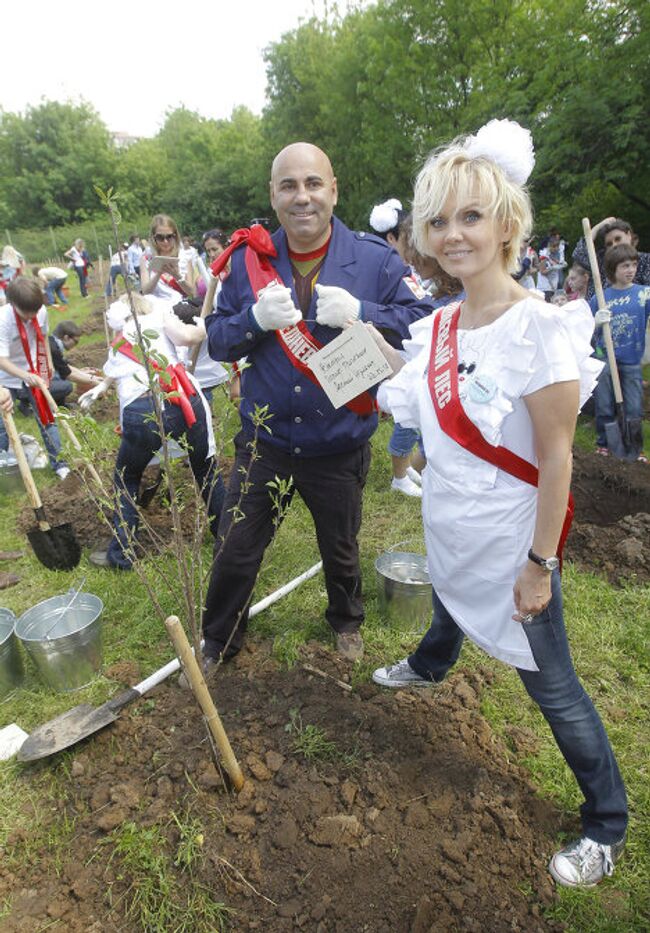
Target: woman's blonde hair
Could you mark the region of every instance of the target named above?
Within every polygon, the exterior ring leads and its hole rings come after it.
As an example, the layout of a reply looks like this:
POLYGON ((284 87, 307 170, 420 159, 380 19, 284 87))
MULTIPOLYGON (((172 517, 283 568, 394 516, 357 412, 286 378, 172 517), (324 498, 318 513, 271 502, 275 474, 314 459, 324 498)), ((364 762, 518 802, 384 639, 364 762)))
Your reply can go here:
POLYGON ((161 214, 153 215, 150 228, 150 238, 153 246, 154 252, 158 253, 155 237, 156 232, 158 227, 163 226, 170 226, 176 238, 177 250, 180 247, 181 239, 178 227, 176 223, 169 215, 161 214))
POLYGON ((439 215, 448 197, 452 195, 459 200, 478 199, 487 211, 499 223, 505 225, 509 232, 509 239, 504 245, 503 249, 505 269, 509 272, 517 271, 521 242, 532 230, 532 208, 527 190, 522 186, 510 180, 496 163, 484 156, 471 156, 464 147, 465 137, 460 137, 447 146, 432 152, 416 178, 413 206, 413 241, 419 252, 429 256, 428 236, 429 222, 439 215))

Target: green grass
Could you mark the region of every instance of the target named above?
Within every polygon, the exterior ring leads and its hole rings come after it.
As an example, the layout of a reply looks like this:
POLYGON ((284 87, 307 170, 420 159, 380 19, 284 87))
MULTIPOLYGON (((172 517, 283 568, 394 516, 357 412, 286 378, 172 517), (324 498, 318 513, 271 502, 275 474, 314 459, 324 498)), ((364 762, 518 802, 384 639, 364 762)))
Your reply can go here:
POLYGON ((156 825, 147 829, 128 821, 112 833, 112 857, 117 865, 119 881, 126 885, 126 891, 115 900, 114 908, 123 900, 126 906, 125 913, 145 933, 220 933, 228 928, 232 911, 223 904, 213 900, 205 886, 192 878, 193 872, 199 868, 203 860, 201 828, 195 820, 185 821, 172 813, 173 820, 179 835, 179 842, 174 853, 171 849, 162 827, 156 825), (188 876, 193 883, 187 884, 188 876))
MULTIPOLYGON (((613 878, 590 892, 562 891, 552 914, 571 933, 617 933, 647 929, 650 864, 649 684, 650 586, 611 587, 605 580, 567 565, 564 580, 567 625, 577 669, 605 721, 629 791, 631 820, 628 849, 613 878)), ((80 566, 71 572, 49 572, 38 563, 25 539, 15 531, 15 517, 26 501, 20 494, 0 500, 0 538, 4 549, 22 548, 26 556, 15 566, 23 580, 0 595, 0 601, 18 615, 38 601, 66 591, 86 574, 85 588, 103 599, 104 667, 123 660, 137 661, 144 677, 172 658, 172 649, 160 619, 156 618, 140 579, 134 574, 114 574, 91 566, 85 553, 80 566)), ((390 465, 386 447, 391 425, 383 423, 373 439, 373 461, 364 498, 364 518, 360 539, 367 619, 364 628, 365 660, 354 669, 353 684, 367 682, 375 666, 403 657, 414 647, 417 638, 387 625, 379 609, 374 564, 377 555, 405 540, 407 549, 424 552, 419 502, 390 492, 390 465)), ((20 827, 26 836, 4 853, 18 865, 28 866, 45 845, 58 865, 64 863, 73 829, 62 816, 66 773, 71 756, 65 755, 31 770, 11 762, 0 765, 0 847, 20 827)), ((581 797, 540 714, 527 698, 515 672, 466 643, 460 664, 490 669, 495 681, 483 691, 483 712, 497 732, 504 734, 511 723, 531 730, 537 741, 537 753, 521 760, 511 751, 512 758, 526 765, 541 793, 567 814, 575 815, 581 797)), ((287 664, 295 663, 301 645, 312 638, 333 645, 333 636, 323 617, 326 597, 323 575, 319 575, 250 621, 251 635, 273 639, 275 656, 287 664)), ((178 850, 159 849, 155 830, 122 827, 118 856, 126 884, 135 895, 150 873, 170 884, 186 864, 196 864, 199 828, 190 825, 178 850)), ((90 686, 71 695, 55 694, 43 687, 28 663, 24 686, 0 703, 0 727, 14 721, 28 731, 78 703, 98 704, 123 688, 101 674, 90 686)), ((260 573, 254 599, 260 599, 319 560, 312 520, 297 496, 260 573)), ((182 930, 178 916, 166 917, 153 891, 133 907, 146 930, 182 930)), ((190 879, 184 886, 196 899, 191 917, 210 910, 205 889, 190 879)), ((70 317, 88 315, 90 302, 78 298, 76 281, 71 278, 70 317)), ((112 450, 117 443, 111 424, 99 430, 99 443, 112 450)), ((594 430, 585 422, 579 428, 578 442, 592 450, 594 430)), ((172 553, 156 561, 168 577, 178 573, 172 553)), ((160 599, 165 612, 178 612, 180 607, 164 592, 160 599)), ((330 739, 309 732, 307 747, 317 749, 330 739)), ((220 422, 228 410, 219 396, 214 405, 220 422)), ((54 481, 45 469, 36 476, 39 486, 54 481)), ((33 433, 34 423, 18 420, 20 429, 33 433)), ((229 440, 235 428, 232 419, 224 433, 229 440)))

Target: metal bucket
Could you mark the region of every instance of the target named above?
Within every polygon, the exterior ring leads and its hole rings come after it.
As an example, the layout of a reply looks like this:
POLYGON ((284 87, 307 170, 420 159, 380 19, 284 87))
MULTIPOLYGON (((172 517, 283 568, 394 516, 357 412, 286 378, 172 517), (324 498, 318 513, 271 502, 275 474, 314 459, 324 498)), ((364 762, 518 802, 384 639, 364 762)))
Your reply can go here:
POLYGON ((14 631, 16 619, 14 614, 10 609, 0 608, 0 700, 21 684, 23 677, 23 667, 17 640, 14 631))
POLYGON ((8 496, 20 491, 24 491, 24 486, 16 458, 10 453, 0 451, 0 495, 8 496))
POLYGON ((73 691, 87 685, 101 668, 101 614, 103 610, 103 603, 96 595, 71 590, 66 594, 50 598, 39 603, 24 613, 18 620, 15 628, 16 634, 36 666, 41 678, 46 685, 59 692, 73 691))
POLYGON ((403 631, 420 632, 430 624, 432 615, 432 586, 429 578, 426 555, 408 552, 386 551, 375 560, 380 605, 383 612, 393 626, 403 631))

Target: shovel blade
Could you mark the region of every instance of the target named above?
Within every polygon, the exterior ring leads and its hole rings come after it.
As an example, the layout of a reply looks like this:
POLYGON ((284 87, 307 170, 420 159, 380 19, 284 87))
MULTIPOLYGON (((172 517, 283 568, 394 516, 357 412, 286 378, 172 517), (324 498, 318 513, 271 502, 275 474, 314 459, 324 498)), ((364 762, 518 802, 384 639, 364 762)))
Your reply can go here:
POLYGON ((642 423, 641 419, 630 419, 625 421, 623 437, 623 442, 631 460, 636 460, 642 452, 643 446, 642 423))
POLYGON ((618 420, 604 424, 608 449, 612 455, 618 459, 629 462, 635 461, 640 453, 642 448, 641 425, 640 421, 624 421, 622 426, 618 420))
POLYGON ((66 523, 50 528, 46 531, 36 527, 29 531, 27 535, 36 557, 47 568, 53 570, 71 570, 79 564, 81 557, 81 548, 70 523, 66 523))
POLYGON ((70 747, 115 721, 116 713, 106 704, 97 708, 84 703, 72 709, 34 730, 28 737, 18 751, 17 757, 20 762, 32 762, 53 755, 70 747))

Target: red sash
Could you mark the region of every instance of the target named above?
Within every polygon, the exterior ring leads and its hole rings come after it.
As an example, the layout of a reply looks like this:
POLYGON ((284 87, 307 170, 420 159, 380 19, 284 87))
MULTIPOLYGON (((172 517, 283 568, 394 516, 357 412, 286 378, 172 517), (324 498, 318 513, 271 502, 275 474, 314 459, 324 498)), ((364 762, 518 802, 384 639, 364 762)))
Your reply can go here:
MULTIPOLYGON (((25 323, 13 308, 16 324, 27 363, 27 368, 30 373, 39 376, 49 385, 51 374, 49 368, 45 339, 37 319, 33 318, 30 322, 34 330, 36 341, 36 368, 32 360, 25 323)), ((35 404, 40 422, 46 426, 54 423, 54 416, 40 388, 29 386, 35 404)))
MULTIPOLYGON (((164 369, 158 362, 149 357, 148 361, 152 368, 157 374, 160 387, 166 398, 170 403, 180 406, 187 426, 191 428, 197 420, 188 398, 198 394, 189 379, 182 363, 170 364, 164 369)), ((133 345, 121 335, 112 342, 112 347, 140 365, 144 365, 134 351, 133 345)))
MULTIPOLYGON (((232 235, 230 244, 211 265, 211 271, 216 277, 226 265, 233 251, 241 245, 246 244, 245 264, 253 294, 257 297, 260 290, 274 282, 283 283, 268 257, 277 257, 277 252, 269 234, 260 224, 251 227, 237 230, 232 235)), ((275 335, 283 350, 294 367, 314 384, 320 387, 319 381, 305 361, 324 346, 313 335, 307 326, 305 321, 301 319, 296 325, 275 331, 275 335)), ((364 418, 376 412, 376 402, 367 391, 348 402, 345 407, 357 415, 364 418)))
POLYGON ((159 279, 185 297, 185 292, 176 279, 171 275, 167 273, 162 273, 159 279))
MULTIPOLYGON (((440 426, 445 433, 468 451, 532 486, 538 487, 539 472, 535 466, 503 446, 496 447, 489 443, 464 411, 458 392, 457 333, 461 304, 457 303, 444 306, 434 319, 428 374, 428 385, 432 401, 440 426)), ((561 566, 563 548, 571 526, 574 512, 574 501, 570 493, 557 551, 561 566)))

